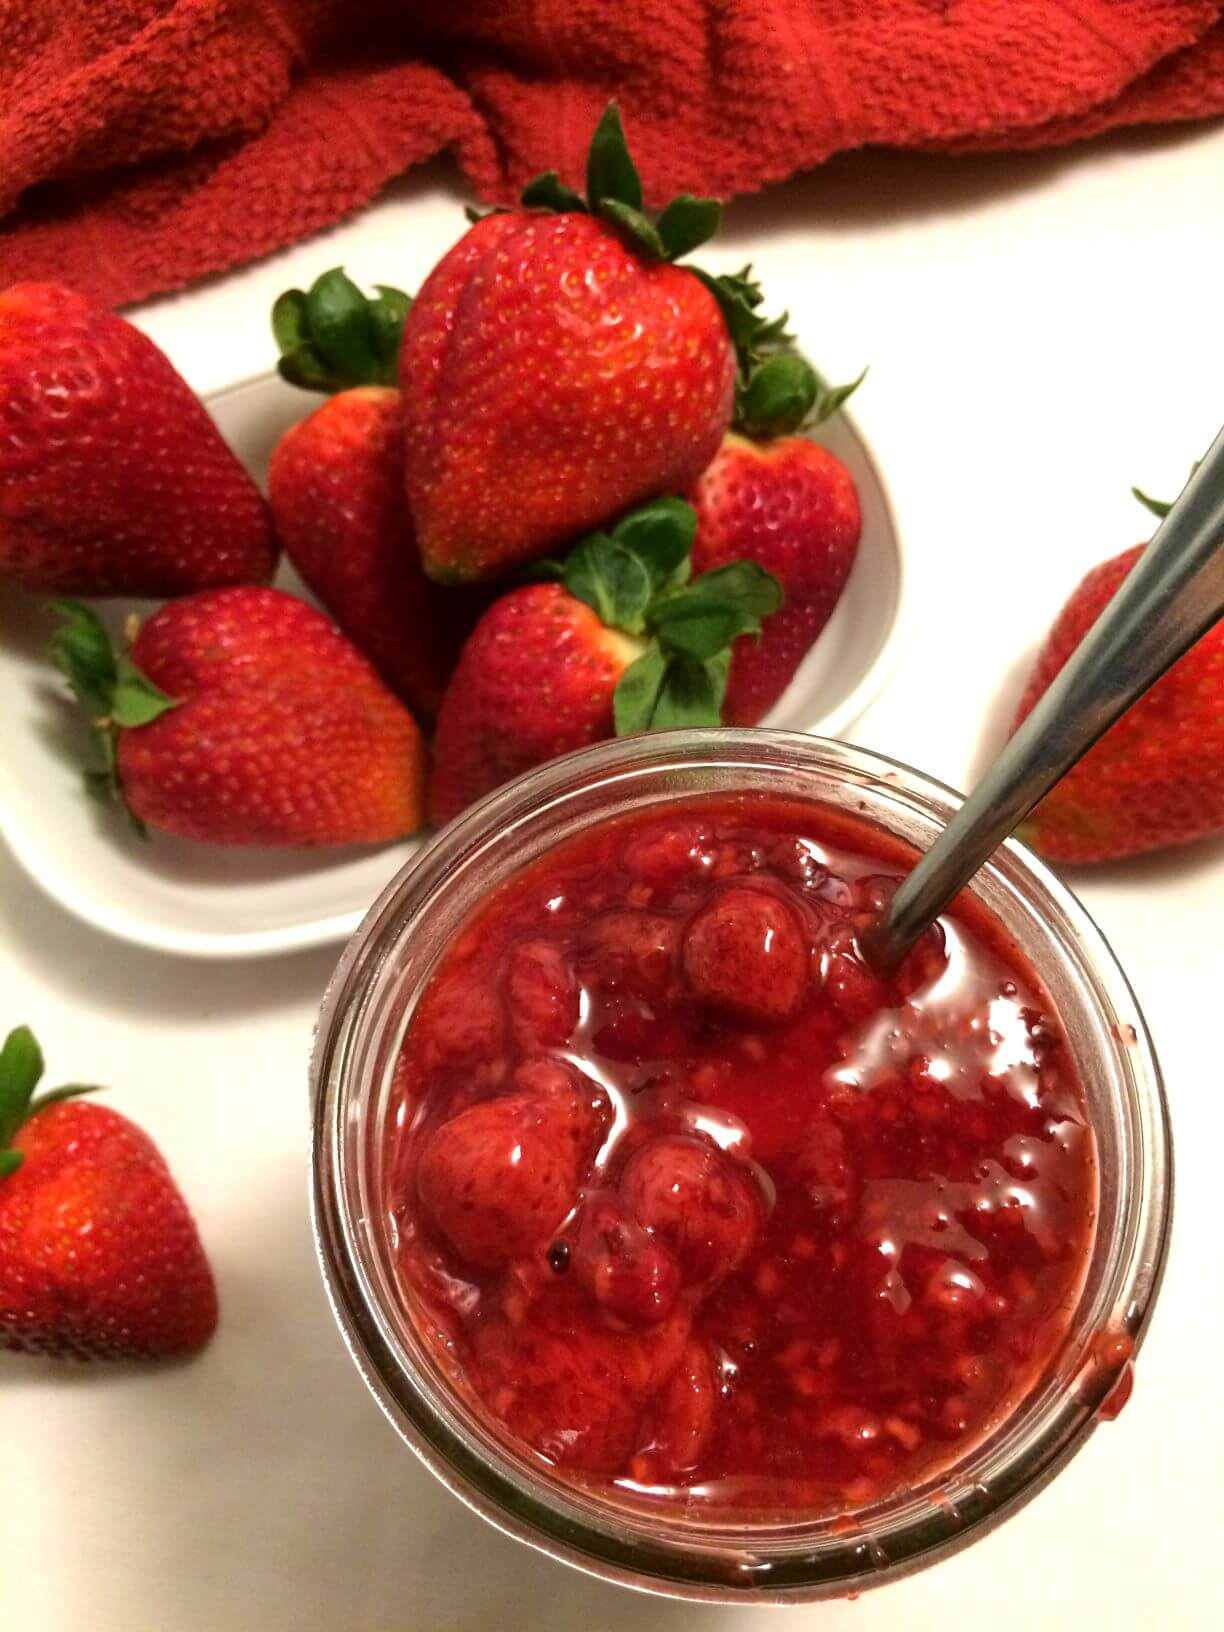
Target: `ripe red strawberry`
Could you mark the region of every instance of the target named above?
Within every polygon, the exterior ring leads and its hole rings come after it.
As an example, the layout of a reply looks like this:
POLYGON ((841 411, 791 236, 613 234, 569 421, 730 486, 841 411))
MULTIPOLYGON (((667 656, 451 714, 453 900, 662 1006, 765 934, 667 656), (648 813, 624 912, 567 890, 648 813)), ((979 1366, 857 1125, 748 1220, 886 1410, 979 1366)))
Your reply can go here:
POLYGON ((577 546, 559 573, 564 580, 515 589, 493 604, 468 639, 439 713, 430 801, 431 818, 440 824, 503 782, 549 759, 616 734, 669 725, 717 724, 732 638, 756 627, 781 601, 774 580, 751 563, 739 562, 685 584, 694 523, 691 507, 678 500, 661 500, 623 519, 610 535, 593 534, 577 546))
POLYGON ((82 605, 60 603, 68 622, 53 636, 52 655, 91 718, 104 764, 89 777, 95 791, 119 794, 136 821, 183 837, 227 844, 292 845, 348 844, 382 841, 416 831, 422 820, 424 752, 419 728, 358 651, 315 609, 271 587, 207 591, 163 606, 141 629, 128 656, 116 656, 101 623, 82 605))
POLYGON ((215 1284, 190 1213, 159 1152, 144 1132, 113 1110, 73 1097, 91 1090, 71 1086, 31 1099, 42 1072, 42 1056, 30 1031, 23 1027, 11 1032, 0 1055, 0 1346, 32 1353, 83 1358, 159 1358, 190 1354, 208 1342, 218 1322, 215 1284))
POLYGON ((527 187, 523 210, 490 214, 477 222, 429 275, 406 318, 400 368, 405 410, 407 494, 427 572, 439 580, 468 581, 494 576, 652 495, 686 489, 713 456, 731 415, 736 353, 718 299, 697 274, 669 263, 708 237, 718 219, 715 202, 684 197, 673 202, 654 226, 641 212, 641 189, 613 106, 595 132, 588 167, 589 205, 550 175, 527 187))
POLYGON ((267 510, 258 491, 184 380, 152 341, 123 319, 59 284, 26 282, 0 292, 0 575, 31 590, 86 595, 172 596, 207 587, 267 580, 276 563, 267 510))
POLYGON ((373 663, 389 686, 419 715, 432 720, 463 641, 480 609, 471 596, 438 588, 423 572, 404 492, 402 409, 394 381, 403 320, 411 301, 404 293, 384 287, 371 301, 338 268, 319 277, 309 291, 289 290, 278 299, 273 312, 273 328, 281 348, 280 373, 304 388, 338 393, 281 437, 269 468, 269 500, 277 536, 298 573, 349 637, 373 663))
POLYGON ((836 607, 856 558, 862 524, 858 495, 848 469, 832 453, 804 436, 790 435, 761 443, 730 433, 692 492, 699 525, 692 559, 697 572, 739 559, 754 559, 778 578, 786 595, 786 605, 766 621, 759 639, 743 638, 735 645, 723 715, 729 724, 756 724, 778 700, 836 607))
MULTIPOLYGON (((1019 835, 1045 856, 1072 864, 1105 861, 1183 843, 1224 831, 1224 623, 1219 623, 1164 675, 1051 790, 1019 829, 1019 835)), ((1057 618, 1030 677, 1016 717, 1018 727, 1080 643, 1142 553, 1140 544, 1093 569, 1081 582, 1057 618)))

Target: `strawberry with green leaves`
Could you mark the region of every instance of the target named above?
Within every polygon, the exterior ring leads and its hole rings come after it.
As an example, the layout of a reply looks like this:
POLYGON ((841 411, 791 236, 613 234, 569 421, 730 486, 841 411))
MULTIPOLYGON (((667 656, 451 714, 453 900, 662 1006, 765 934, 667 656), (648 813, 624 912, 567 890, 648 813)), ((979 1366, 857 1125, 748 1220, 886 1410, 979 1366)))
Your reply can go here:
POLYGON ((159 1152, 145 1133, 118 1112, 80 1097, 94 1090, 73 1084, 33 1097, 44 1070, 41 1052, 28 1027, 12 1030, 0 1051, 0 1347, 57 1357, 157 1359, 187 1355, 206 1345, 217 1325, 217 1290, 192 1217, 159 1152))
POLYGON ((397 289, 377 285, 377 298, 369 298, 338 268, 319 277, 308 291, 288 290, 275 302, 271 323, 281 354, 278 366, 283 379, 305 389, 330 393, 329 400, 285 433, 271 456, 268 496, 277 535, 300 577, 395 692, 422 718, 433 719, 461 645, 479 610, 466 595, 440 590, 424 574, 404 491, 402 407, 396 381, 400 341, 411 298, 397 289))
MULTIPOLYGON (((1045 796, 1019 829, 1019 836, 1049 859, 1071 863, 1092 863, 1118 859, 1224 833, 1224 620, 1197 641, 1136 704, 1129 709, 1045 796)), ((1146 548, 1139 544, 1092 569, 1079 584, 1056 619, 1029 678, 1014 723, 1018 727, 1071 657, 1146 548)), ((1135 490, 1137 497, 1161 517, 1170 507, 1135 490)))
POLYGON ((405 484, 426 571, 441 581, 464 582, 497 576, 654 495, 686 490, 713 456, 730 421, 736 369, 734 348, 710 281, 675 263, 713 233, 720 213, 716 201, 680 196, 653 222, 643 212, 640 184, 613 104, 593 133, 584 199, 550 173, 527 186, 520 210, 492 212, 477 221, 425 280, 405 321, 400 373, 405 419, 405 484))
POLYGON ((231 845, 312 845, 380 842, 415 832, 423 820, 424 748, 418 725, 365 659, 320 612, 280 590, 254 586, 188 596, 162 607, 139 631, 128 654, 116 652, 103 625, 89 609, 74 602, 57 603, 65 622, 52 638, 51 655, 90 719, 99 765, 86 778, 95 793, 121 799, 135 823, 191 839, 231 845))
POLYGON ((21 283, 0 292, 0 577, 34 591, 79 595, 174 596, 213 586, 265 581, 273 574, 276 556, 267 510, 258 490, 186 382, 152 341, 127 321, 67 287, 52 283, 21 283))
POLYGON ((665 497, 626 516, 609 531, 593 533, 577 544, 564 563, 542 563, 537 571, 544 580, 510 591, 491 606, 466 643, 439 715, 430 803, 431 819, 442 823, 507 780, 561 754, 613 736, 652 729, 719 724, 733 641, 756 632, 782 602, 777 580, 754 563, 741 560, 691 578, 695 514, 685 501, 665 497))
POLYGON ((774 573, 785 591, 786 605, 766 622, 759 640, 740 639, 731 661, 724 715, 729 724, 756 724, 779 700, 803 659, 831 617, 856 560, 861 528, 859 496, 845 463, 810 437, 812 431, 839 410, 864 377, 840 386, 828 386, 786 333, 786 314, 772 321, 761 315, 761 289, 747 269, 720 282, 720 294, 737 346, 738 373, 733 428, 691 492, 699 523, 693 557, 696 571, 749 558, 774 573))

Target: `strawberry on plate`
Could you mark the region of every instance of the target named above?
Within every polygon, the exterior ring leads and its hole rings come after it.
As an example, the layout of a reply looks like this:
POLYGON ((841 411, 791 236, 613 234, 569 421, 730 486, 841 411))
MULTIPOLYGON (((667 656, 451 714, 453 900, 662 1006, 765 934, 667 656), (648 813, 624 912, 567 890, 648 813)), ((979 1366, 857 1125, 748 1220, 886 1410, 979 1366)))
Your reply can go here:
POLYGON ((174 596, 209 587, 268 580, 277 560, 267 510, 258 490, 186 383, 152 341, 125 320, 60 284, 25 282, 0 292, 0 577, 36 591, 78 595, 174 596))
POLYGON ((163 606, 140 630, 129 653, 117 655, 101 622, 77 602, 57 603, 66 620, 53 638, 50 653, 92 721, 102 765, 87 775, 93 792, 119 796, 136 822, 190 839, 235 845, 311 845, 379 842, 414 832, 422 821, 424 750, 418 725, 365 659, 320 612, 278 589, 253 586, 200 593, 163 606))
POLYGON ((142 1130, 114 1110, 77 1097, 92 1091, 75 1085, 32 1097, 44 1069, 40 1050, 28 1027, 11 1031, 0 1053, 0 1346, 25 1352, 86 1359, 176 1357, 203 1348, 215 1331, 218 1311, 215 1284, 194 1223, 160 1153, 142 1130))
POLYGON ((477 221, 428 276, 406 318, 400 364, 406 428, 405 471, 408 499, 427 573, 442 581, 468 581, 495 576, 653 495, 686 490, 709 461, 730 421, 736 359, 718 298, 701 275, 672 263, 708 238, 718 220, 718 204, 685 195, 673 201, 654 225, 642 212, 641 187, 613 104, 595 131, 589 156, 586 201, 550 173, 527 186, 520 210, 494 212, 477 221))
POLYGON ((499 598, 477 625, 465 646, 439 713, 430 801, 431 819, 440 824, 510 778, 561 754, 619 734, 677 726, 719 724, 732 640, 756 629, 782 602, 777 581, 754 563, 739 560, 689 580, 695 514, 682 499, 661 499, 623 518, 610 533, 593 533, 577 545, 564 564, 542 563, 539 570, 554 580, 526 585, 499 598))
POLYGON ((786 328, 787 314, 771 322, 760 315, 761 288, 747 269, 720 284, 737 344, 738 377, 733 427, 691 492, 699 523, 693 557, 697 572, 740 559, 753 559, 776 576, 785 593, 785 605, 766 621, 759 639, 740 639, 733 654, 723 717, 732 724, 756 724, 781 697, 803 659, 831 617, 855 563, 861 531, 860 503, 853 479, 842 461, 806 434, 837 412, 863 379, 831 388, 797 350, 786 328))
MULTIPOLYGON (((1049 792, 1018 830, 1019 836, 1047 858, 1070 863, 1090 863, 1117 859, 1224 833, 1224 622, 1219 622, 1127 711, 1049 792)), ((1024 720, 1086 635, 1146 547, 1138 544, 1094 568, 1079 584, 1060 613, 1038 657, 1019 706, 1013 729, 1024 720)), ((1159 515, 1168 507, 1152 504, 1159 515)))
POLYGON ((381 285, 376 299, 367 298, 339 268, 317 278, 309 291, 289 290, 276 301, 271 322, 282 353, 278 366, 283 378, 306 389, 336 394, 284 434, 273 453, 269 470, 269 501, 277 536, 303 581, 394 690, 422 718, 433 719, 463 640, 480 610, 469 595, 435 586, 424 574, 404 491, 402 407, 395 381, 403 322, 411 301, 403 292, 381 285))

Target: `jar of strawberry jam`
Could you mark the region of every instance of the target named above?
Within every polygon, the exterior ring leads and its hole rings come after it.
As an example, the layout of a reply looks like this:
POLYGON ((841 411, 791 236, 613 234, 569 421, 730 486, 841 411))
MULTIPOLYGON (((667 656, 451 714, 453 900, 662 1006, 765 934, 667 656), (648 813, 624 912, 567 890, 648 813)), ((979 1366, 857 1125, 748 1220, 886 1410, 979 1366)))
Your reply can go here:
POLYGON ((353 1357, 393 1425, 447 1487, 504 1531, 605 1579, 706 1601, 812 1601, 893 1579, 965 1545, 1027 1501, 1122 1401, 1161 1275, 1171 1204, 1171 1156, 1159 1073, 1137 1004, 1108 947, 1076 899, 1018 844, 1008 843, 892 976, 881 977, 861 955, 860 933, 958 805, 957 795, 911 769, 841 743, 760 729, 652 733, 570 755, 500 790, 443 831, 387 887, 344 954, 323 1005, 313 1060, 315 1224, 326 1286, 353 1357))

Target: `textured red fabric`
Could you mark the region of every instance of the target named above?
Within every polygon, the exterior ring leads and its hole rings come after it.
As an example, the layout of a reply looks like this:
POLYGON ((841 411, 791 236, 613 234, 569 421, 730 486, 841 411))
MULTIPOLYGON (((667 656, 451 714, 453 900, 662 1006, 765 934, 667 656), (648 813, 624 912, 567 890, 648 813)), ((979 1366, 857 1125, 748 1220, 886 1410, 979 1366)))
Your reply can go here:
POLYGON ((302 238, 366 204, 389 179, 444 147, 454 150, 469 181, 486 198, 506 198, 530 175, 551 165, 577 180, 592 123, 610 95, 617 95, 652 199, 682 188, 727 195, 753 189, 862 144, 953 148, 1024 147, 1066 142, 1121 125, 1203 118, 1224 112, 1224 4, 1217 0, 461 0, 0 0, 0 279, 60 277, 114 304, 180 285, 302 238))

